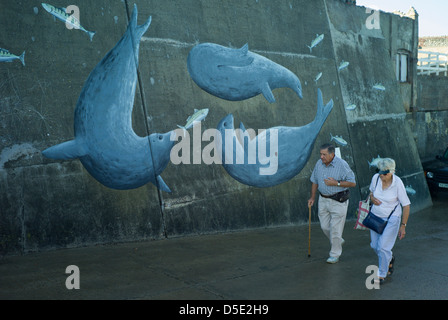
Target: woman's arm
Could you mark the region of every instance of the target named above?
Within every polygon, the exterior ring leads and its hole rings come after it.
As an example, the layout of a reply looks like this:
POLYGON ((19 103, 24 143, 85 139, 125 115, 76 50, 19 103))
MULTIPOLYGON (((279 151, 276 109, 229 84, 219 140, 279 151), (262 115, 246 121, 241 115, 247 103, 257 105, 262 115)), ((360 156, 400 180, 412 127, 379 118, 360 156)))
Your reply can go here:
POLYGON ((400 228, 398 234, 398 236, 400 240, 404 238, 406 233, 406 226, 409 218, 410 210, 410 205, 407 205, 403 207, 402 221, 401 222, 400 228))

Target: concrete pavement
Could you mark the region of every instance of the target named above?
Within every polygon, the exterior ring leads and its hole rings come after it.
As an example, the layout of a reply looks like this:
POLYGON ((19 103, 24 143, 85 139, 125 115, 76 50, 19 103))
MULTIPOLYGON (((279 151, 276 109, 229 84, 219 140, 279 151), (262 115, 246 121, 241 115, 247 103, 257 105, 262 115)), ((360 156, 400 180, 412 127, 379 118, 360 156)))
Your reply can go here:
POLYGON ((366 288, 366 279, 371 275, 365 271, 368 266, 377 264, 377 257, 369 246, 369 232, 353 230, 354 221, 347 221, 344 236, 346 243, 339 263, 332 265, 324 263, 328 256, 329 244, 317 223, 312 224, 311 239, 311 257, 308 259, 308 226, 306 225, 187 237, 163 240, 68 249, 17 256, 5 256, 0 261, 0 299, 156 299, 181 300, 312 299, 448 299, 448 198, 434 199, 434 207, 410 215, 406 238, 396 243, 394 250, 396 261, 395 271, 391 279, 378 290, 366 288), (66 279, 75 275, 65 270, 70 264, 79 267, 79 289, 66 289, 66 279))

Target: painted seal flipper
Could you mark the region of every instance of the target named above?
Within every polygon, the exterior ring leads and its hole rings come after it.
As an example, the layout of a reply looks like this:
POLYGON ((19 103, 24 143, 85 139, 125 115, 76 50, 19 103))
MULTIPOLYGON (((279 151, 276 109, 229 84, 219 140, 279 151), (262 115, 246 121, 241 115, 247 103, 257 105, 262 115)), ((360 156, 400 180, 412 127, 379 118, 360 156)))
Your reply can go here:
POLYGON ((262 84, 261 90, 263 95, 268 102, 273 103, 275 102, 275 98, 270 87, 268 82, 264 82, 266 83, 262 84))
POLYGON ((128 29, 130 29, 133 42, 133 44, 135 55, 135 61, 139 62, 138 61, 138 55, 140 40, 144 33, 146 32, 150 25, 152 20, 152 19, 151 15, 143 25, 137 25, 137 17, 138 13, 137 6, 135 3, 134 5, 131 19, 130 20, 128 29))
POLYGON ((171 190, 170 189, 164 181, 160 175, 157 176, 157 181, 158 187, 159 189, 166 192, 171 193, 171 190))
POLYGON ((318 88, 317 106, 317 110, 315 120, 314 118, 313 125, 319 126, 319 132, 324 122, 325 122, 333 107, 333 100, 331 99, 324 108, 323 102, 323 98, 321 90, 318 88))
POLYGON ((248 138, 248 142, 253 141, 251 140, 255 137, 254 136, 250 134, 250 131, 247 131, 243 123, 241 122, 240 121, 239 130, 236 130, 237 134, 237 137, 241 144, 244 145, 245 141, 244 142, 244 137, 247 136, 248 138))
POLYGON ((86 155, 88 153, 85 149, 84 144, 80 143, 76 140, 71 140, 51 147, 41 152, 46 157, 52 159, 63 160, 67 160, 79 158, 86 155))
POLYGON ((137 25, 137 19, 138 13, 137 6, 138 5, 134 4, 131 20, 130 18, 130 24, 129 28, 133 30, 136 29, 137 31, 135 32, 136 38, 134 41, 140 41, 140 39, 150 26, 152 17, 150 16, 147 20, 143 25, 137 25))
POLYGON ((249 56, 248 53, 248 46, 247 42, 244 46, 239 49, 233 50, 230 55, 221 55, 220 57, 221 63, 217 66, 218 68, 233 67, 246 67, 253 63, 254 59, 254 58, 249 56))

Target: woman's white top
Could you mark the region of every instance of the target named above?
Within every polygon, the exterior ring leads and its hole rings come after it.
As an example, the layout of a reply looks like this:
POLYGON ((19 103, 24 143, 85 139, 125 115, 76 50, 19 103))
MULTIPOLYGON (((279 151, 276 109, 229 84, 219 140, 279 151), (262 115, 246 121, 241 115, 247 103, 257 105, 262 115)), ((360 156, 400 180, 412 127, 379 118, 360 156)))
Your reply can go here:
POLYGON ((379 174, 375 174, 372 179, 369 190, 373 192, 373 196, 382 202, 380 206, 373 205, 371 210, 373 214, 386 220, 392 211, 396 207, 395 211, 392 216, 396 216, 400 217, 402 213, 402 207, 409 205, 411 203, 407 195, 404 184, 400 178, 393 173, 392 182, 390 186, 383 190, 382 181, 380 177, 378 180, 379 174))

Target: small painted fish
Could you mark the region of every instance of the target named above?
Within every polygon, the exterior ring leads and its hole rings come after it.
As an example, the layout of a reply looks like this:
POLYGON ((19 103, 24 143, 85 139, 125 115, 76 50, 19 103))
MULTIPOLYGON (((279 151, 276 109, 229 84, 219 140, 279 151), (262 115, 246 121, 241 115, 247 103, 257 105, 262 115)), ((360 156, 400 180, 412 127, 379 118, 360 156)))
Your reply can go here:
POLYGON ((407 193, 411 195, 415 195, 416 194, 416 190, 411 187, 413 186, 406 186, 405 189, 407 193))
POLYGON ((316 47, 324 38, 324 34, 319 35, 317 34, 316 33, 316 38, 311 42, 311 46, 306 46, 310 49, 310 53, 312 52, 312 48, 316 47))
POLYGON ((55 17, 76 29, 79 29, 87 33, 90 39, 91 42, 93 40, 92 39, 95 34, 95 32, 89 31, 84 28, 80 23, 78 19, 73 15, 68 15, 65 8, 59 8, 55 7, 52 5, 44 3, 42 3, 42 5, 44 9, 55 17))
POLYGON ((343 139, 343 138, 336 135, 337 136, 332 136, 331 132, 330 135, 331 138, 330 141, 334 141, 333 140, 338 144, 342 146, 346 146, 348 145, 347 141, 343 139))
POLYGON ((322 74, 322 72, 320 72, 316 77, 314 80, 317 84, 317 81, 321 78, 322 74))
POLYGON ((8 50, 0 48, 0 61, 3 62, 11 62, 16 59, 20 60, 23 65, 24 66, 25 66, 25 62, 24 59, 25 55, 25 51, 19 56, 13 54, 8 51, 8 50))
POLYGON ((195 109, 194 110, 194 114, 190 116, 187 118, 185 126, 181 126, 177 125, 177 126, 185 131, 186 130, 190 129, 194 124, 194 122, 201 121, 205 119, 208 114, 209 110, 208 108, 207 108, 199 110, 195 109))
POLYGON ((385 91, 386 88, 381 84, 376 84, 372 87, 377 90, 385 91))
POLYGON ((378 162, 382 159, 378 154, 378 157, 376 158, 372 158, 371 162, 368 161, 369 167, 369 168, 372 167, 377 167, 378 162))
POLYGON ((343 60, 339 66, 338 69, 339 71, 348 67, 349 64, 350 63, 343 60))
POLYGON ((356 104, 352 104, 345 107, 346 110, 352 110, 356 109, 357 105, 356 107, 356 104))

